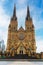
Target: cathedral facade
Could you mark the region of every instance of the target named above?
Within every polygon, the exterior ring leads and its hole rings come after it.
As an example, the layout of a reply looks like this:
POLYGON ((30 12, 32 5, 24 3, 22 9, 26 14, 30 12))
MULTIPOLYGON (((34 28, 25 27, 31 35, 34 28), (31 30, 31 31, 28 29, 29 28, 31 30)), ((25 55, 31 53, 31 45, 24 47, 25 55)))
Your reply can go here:
POLYGON ((27 7, 27 15, 25 21, 25 29, 23 29, 22 25, 18 30, 18 23, 16 15, 16 6, 14 6, 14 10, 13 15, 10 22, 8 29, 8 36, 7 43, 7 47, 6 51, 9 52, 11 52, 9 53, 13 56, 16 54, 28 54, 29 55, 36 52, 36 47, 35 36, 34 25, 32 21, 32 17, 31 19, 30 14, 29 7, 27 7))

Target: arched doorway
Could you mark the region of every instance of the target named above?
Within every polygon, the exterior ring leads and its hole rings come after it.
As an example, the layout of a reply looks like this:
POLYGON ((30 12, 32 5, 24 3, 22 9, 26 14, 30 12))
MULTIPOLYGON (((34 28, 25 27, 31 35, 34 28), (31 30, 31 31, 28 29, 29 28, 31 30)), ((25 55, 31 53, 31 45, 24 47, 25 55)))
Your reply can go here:
POLYGON ((20 54, 23 54, 23 50, 20 50, 20 54))
POLYGON ((20 50, 19 53, 22 54, 23 54, 23 46, 20 46, 20 50))

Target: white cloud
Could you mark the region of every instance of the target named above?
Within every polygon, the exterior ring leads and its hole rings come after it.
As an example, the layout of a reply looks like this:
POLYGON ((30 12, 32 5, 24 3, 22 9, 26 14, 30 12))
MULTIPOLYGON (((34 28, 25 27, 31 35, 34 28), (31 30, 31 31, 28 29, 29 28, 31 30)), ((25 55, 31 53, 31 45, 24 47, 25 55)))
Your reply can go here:
POLYGON ((10 18, 5 12, 2 5, 1 7, 0 5, 0 39, 4 39, 5 43, 6 46, 7 37, 7 33, 9 22, 9 18, 10 18))
POLYGON ((4 30, 0 30, 0 40, 2 40, 3 38, 5 46, 8 46, 6 45, 7 43, 7 34, 8 34, 7 30, 3 31, 4 30))
POLYGON ((43 20, 37 21, 34 17, 33 21, 35 28, 35 30, 38 30, 41 29, 39 30, 43 29, 43 20))
POLYGON ((30 12, 33 20, 33 22, 35 26, 36 31, 37 30, 43 28, 43 18, 41 18, 42 16, 41 17, 43 10, 43 9, 39 8, 35 7, 37 6, 32 6, 31 4, 30 8, 30 12))
POLYGON ((26 3, 26 0, 17 0, 17 3, 21 5, 22 4, 26 3))
POLYGON ((23 29, 25 27, 25 23, 26 15, 26 10, 28 9, 25 8, 24 8, 17 10, 17 12, 18 24, 19 28, 21 26, 23 26, 23 29))
POLYGON ((41 40, 36 40, 37 50, 37 52, 43 52, 43 39, 39 39, 41 40))
POLYGON ((2 40, 3 34, 2 35, 2 30, 0 30, 0 40, 2 40))
POLYGON ((37 46, 36 52, 40 52, 38 53, 43 52, 43 38, 40 34, 40 36, 35 36, 36 38, 35 37, 36 44, 36 48, 37 46))
POLYGON ((4 26, 8 25, 9 21, 9 16, 5 14, 5 12, 2 6, 0 6, 0 27, 4 27, 4 26))

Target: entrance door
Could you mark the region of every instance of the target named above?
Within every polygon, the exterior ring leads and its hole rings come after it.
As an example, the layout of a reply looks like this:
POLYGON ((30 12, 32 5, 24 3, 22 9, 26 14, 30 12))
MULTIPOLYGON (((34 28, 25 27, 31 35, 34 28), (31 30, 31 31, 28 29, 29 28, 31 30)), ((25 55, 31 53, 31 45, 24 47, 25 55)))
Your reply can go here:
POLYGON ((23 54, 23 50, 20 50, 20 54, 23 54))

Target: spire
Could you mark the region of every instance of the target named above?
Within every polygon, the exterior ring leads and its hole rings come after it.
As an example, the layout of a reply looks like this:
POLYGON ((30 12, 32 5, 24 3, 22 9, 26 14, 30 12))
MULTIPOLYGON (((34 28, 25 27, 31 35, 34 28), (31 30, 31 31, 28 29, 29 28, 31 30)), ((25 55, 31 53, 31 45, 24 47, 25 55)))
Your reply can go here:
POLYGON ((16 5, 14 5, 14 7, 13 18, 12 19, 16 20, 17 19, 16 14, 16 5))
POLYGON ((29 6, 27 6, 27 15, 26 19, 30 18, 30 15, 29 6))
POLYGON ((27 6, 27 16, 30 17, 29 6, 27 6))
POLYGON ((16 5, 14 5, 14 8, 13 17, 16 17, 16 5))

